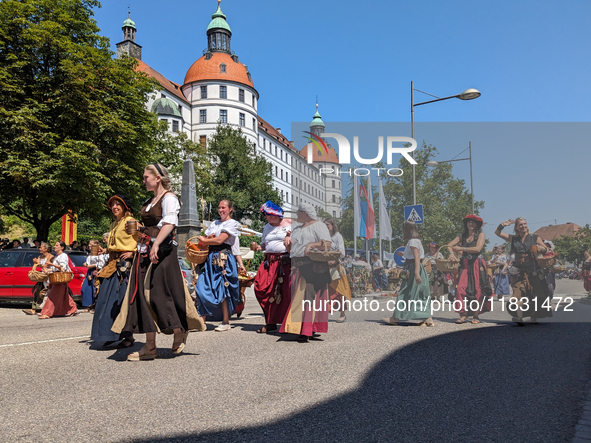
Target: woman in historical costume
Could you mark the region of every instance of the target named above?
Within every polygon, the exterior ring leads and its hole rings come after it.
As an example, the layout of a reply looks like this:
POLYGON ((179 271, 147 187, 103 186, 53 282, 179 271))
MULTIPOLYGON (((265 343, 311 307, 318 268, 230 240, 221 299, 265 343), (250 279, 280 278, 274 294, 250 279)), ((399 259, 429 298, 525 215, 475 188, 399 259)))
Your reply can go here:
MULTIPOLYGON (((49 285, 45 303, 38 318, 41 319, 46 319, 57 316, 69 316, 77 314, 77 306, 70 295, 67 283, 55 283, 49 285)), ((64 252, 66 245, 63 241, 55 243, 54 247, 55 255, 51 263, 47 261, 42 265, 43 272, 52 273, 57 271, 62 272, 71 272, 69 257, 64 252)))
POLYGON ((403 282, 397 298, 396 306, 392 316, 383 319, 387 324, 394 325, 398 325, 399 320, 413 320, 417 319, 422 320, 418 325, 432 327, 434 323, 430 313, 431 307, 431 300, 428 275, 422 263, 424 256, 424 252, 417 227, 415 223, 411 221, 405 221, 403 225, 403 234, 404 238, 407 242, 403 255, 405 259, 405 267, 408 271, 408 277, 403 282))
POLYGON ((491 259, 491 263, 497 265, 497 269, 494 271, 493 284, 493 296, 496 294, 499 300, 506 295, 510 295, 510 289, 508 268, 510 257, 505 251, 505 245, 497 246, 497 254, 491 259))
POLYGON ((472 316, 472 324, 480 323, 479 315, 491 310, 491 304, 492 290, 486 268, 486 262, 481 254, 485 241, 485 235, 482 231, 483 219, 473 214, 469 214, 463 220, 464 228, 463 233, 449 243, 448 250, 450 254, 449 259, 453 261, 459 261, 456 289, 456 298, 460 303, 456 310, 460 317, 455 323, 461 324, 467 321, 468 316, 472 316))
MULTIPOLYGON (((340 308, 340 316, 337 322, 341 323, 346 320, 345 309, 345 297, 351 302, 351 290, 349 284, 347 273, 344 266, 341 265, 340 261, 333 262, 329 262, 331 278, 331 282, 329 286, 329 298, 331 302, 338 299, 340 308)), ((337 222, 331 218, 324 221, 324 223, 327 227, 331 236, 331 249, 341 252, 340 260, 343 260, 345 256, 345 246, 343 238, 338 229, 337 222)), ((352 268, 352 259, 351 261, 351 270, 352 268)))
POLYGON ((374 288, 378 291, 385 290, 388 288, 388 279, 386 274, 384 270, 384 266, 382 262, 379 258, 377 254, 373 254, 371 258, 372 266, 373 280, 373 284, 374 288))
POLYGON ((436 260, 444 258, 442 253, 439 250, 439 244, 432 242, 428 244, 429 251, 426 255, 431 264, 431 273, 429 274, 430 292, 432 300, 439 300, 446 292, 446 275, 437 269, 436 260))
POLYGON ((283 219, 283 209, 271 201, 267 201, 259 208, 265 216, 268 222, 263 231, 260 245, 254 242, 250 244, 253 251, 265 251, 264 259, 259 268, 254 283, 254 289, 255 295, 265 315, 265 326, 257 330, 258 333, 267 333, 277 330, 277 325, 282 323, 290 303, 291 292, 290 288, 291 264, 287 250, 283 242, 286 236, 291 235, 291 223, 283 219))
MULTIPOLYGON (((41 310, 47 293, 47 289, 49 284, 47 280, 43 282, 37 282, 32 289, 33 301, 31 309, 22 309, 23 312, 28 315, 35 315, 37 310, 41 310)), ((33 263, 36 265, 43 266, 47 262, 51 262, 54 257, 50 252, 49 243, 43 242, 39 244, 40 256, 33 259, 33 263)))
POLYGON ((316 209, 309 203, 300 203, 297 215, 298 226, 292 230, 291 236, 285 238, 284 243, 290 254, 292 266, 291 284, 292 294, 289 309, 280 329, 280 333, 298 334, 298 341, 305 342, 316 333, 328 333, 328 316, 330 307, 328 301, 328 286, 331 281, 328 262, 316 262, 310 259, 308 255, 311 249, 320 249, 324 250, 325 244, 331 245, 331 236, 325 224, 317 220, 316 209))
POLYGON ((125 195, 117 194, 109 199, 107 205, 115 218, 107 238, 105 254, 97 256, 102 265, 97 277, 99 282, 94 316, 92 326, 91 340, 95 342, 103 342, 103 347, 117 347, 122 348, 131 346, 134 341, 132 332, 122 335, 111 330, 116 319, 120 312, 122 303, 126 293, 131 266, 137 246, 137 241, 132 235, 127 233, 125 229, 127 222, 134 221, 131 201, 125 195))
POLYGON ((584 288, 590 298, 591 294, 591 251, 587 250, 584 254, 585 259, 582 265, 582 275, 584 283, 584 288))
MULTIPOLYGON (((96 276, 103 264, 104 266, 102 255, 87 255, 84 265, 87 269, 86 275, 81 287, 82 302, 82 306, 86 308, 84 312, 93 312, 96 301, 96 276)), ((98 245, 98 240, 89 240, 89 246, 98 245)))
POLYGON ((524 324, 523 319, 529 317, 533 324, 537 324, 537 318, 552 317, 551 294, 542 271, 536 263, 536 253, 545 253, 547 249, 542 240, 538 235, 530 233, 526 219, 519 217, 514 220, 510 219, 503 222, 497 227, 495 234, 511 244, 511 253, 515 254, 513 265, 516 271, 512 276, 511 286, 514 293, 507 303, 507 310, 512 316, 513 321, 522 327, 524 324), (514 223, 514 234, 509 234, 502 232, 504 228, 514 223))
MULTIPOLYGON (((146 201, 140 212, 142 224, 137 230, 142 233, 138 251, 132 264, 127 291, 121 307, 121 311, 111 330, 125 337, 138 333, 146 333, 146 343, 142 349, 129 355, 127 360, 134 361, 154 359, 157 355, 156 344, 156 333, 175 334, 171 352, 176 355, 183 351, 189 330, 203 330, 203 323, 199 317, 184 282, 177 254, 177 244, 174 238, 175 227, 178 223, 179 201, 172 191, 169 173, 162 165, 155 163, 147 166, 144 171, 143 180, 147 190, 155 195, 146 201)), ((133 220, 125 223, 127 233, 132 233, 133 220)))
POLYGON ((207 316, 218 317, 221 309, 223 323, 214 329, 219 332, 231 330, 230 317, 240 303, 240 298, 238 274, 238 268, 233 249, 236 239, 239 235, 239 223, 231 217, 233 210, 233 203, 228 200, 222 200, 218 206, 219 219, 214 221, 206 231, 204 236, 198 237, 200 244, 209 246, 209 253, 202 272, 199 276, 196 287, 197 303, 197 308, 204 321, 207 316))

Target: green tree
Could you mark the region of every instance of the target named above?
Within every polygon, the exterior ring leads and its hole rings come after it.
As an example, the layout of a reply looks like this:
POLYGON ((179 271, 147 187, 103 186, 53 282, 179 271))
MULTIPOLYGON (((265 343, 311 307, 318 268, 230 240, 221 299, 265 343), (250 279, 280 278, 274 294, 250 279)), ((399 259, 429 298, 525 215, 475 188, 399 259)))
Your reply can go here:
POLYGON ((180 147, 177 140, 165 136, 165 127, 146 109, 145 102, 159 85, 137 70, 137 60, 130 58, 114 59, 107 37, 101 37, 91 9, 101 5, 97 0, 3 0, 0 4, 0 190, 0 206, 3 213, 16 216, 34 226, 40 239, 47 239, 50 226, 69 210, 98 218, 103 211, 106 199, 113 193, 125 193, 138 202, 142 195, 141 176, 146 163, 165 158, 167 167, 179 161, 180 147))
MULTIPOLYGON (((433 168, 425 165, 436 157, 437 149, 424 143, 422 148, 415 151, 415 159, 417 163, 415 168, 417 203, 423 205, 425 223, 418 226, 423 244, 434 241, 440 244, 446 244, 463 231, 463 218, 471 212, 471 194, 464 181, 453 176, 451 163, 443 163, 433 168)), ((401 157, 398 167, 404 171, 401 177, 390 177, 382 171, 379 176, 383 179, 384 196, 389 205, 393 235, 393 248, 404 244, 402 232, 402 226, 404 219, 404 206, 413 204, 412 169, 409 163, 401 157)), ((343 214, 340 229, 346 240, 347 246, 352 247, 354 217, 353 212, 353 187, 351 186, 343 201, 343 214)), ((374 209, 376 213, 376 227, 378 227, 379 211, 379 194, 375 174, 372 178, 374 209)), ((477 214, 484 206, 484 201, 475 201, 475 210, 477 214)), ((388 165, 378 164, 376 168, 388 168, 388 165)), ((376 242, 375 250, 379 249, 379 243, 376 242)))
POLYGON ((208 142, 207 153, 213 167, 210 189, 207 200, 212 202, 212 213, 216 212, 218 202, 224 199, 230 199, 234 205, 235 214, 234 218, 238 220, 255 219, 260 219, 259 207, 266 201, 271 200, 281 205, 281 199, 279 192, 272 187, 272 166, 264 157, 256 155, 255 145, 245 139, 240 129, 220 124, 208 142))
POLYGON ((573 263, 577 267, 581 265, 584 260, 584 252, 591 249, 591 228, 589 224, 587 224, 575 233, 574 237, 564 236, 564 234, 561 238, 553 240, 555 246, 555 250, 558 254, 560 259, 573 263))

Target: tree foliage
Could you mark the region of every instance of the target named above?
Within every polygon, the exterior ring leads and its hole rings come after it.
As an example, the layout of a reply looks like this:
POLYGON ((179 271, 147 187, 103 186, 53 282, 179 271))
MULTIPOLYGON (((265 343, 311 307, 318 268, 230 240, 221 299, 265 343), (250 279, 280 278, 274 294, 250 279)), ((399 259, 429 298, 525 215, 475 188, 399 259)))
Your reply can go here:
POLYGON ((0 204, 3 213, 16 216, 34 226, 38 237, 46 240, 50 226, 69 210, 98 218, 109 195, 122 192, 137 201, 142 195, 141 176, 145 164, 159 159, 168 167, 179 161, 180 147, 177 140, 165 136, 165 129, 145 107, 147 99, 159 85, 137 70, 137 60, 130 58, 114 59, 107 37, 101 37, 91 9, 101 5, 95 0, 3 0, 0 5, 0 204))
POLYGON ((218 202, 226 198, 233 202, 235 213, 234 219, 246 221, 260 218, 259 208, 265 201, 271 200, 281 205, 281 198, 277 190, 272 187, 272 171, 271 164, 262 156, 257 156, 255 146, 245 139, 240 129, 220 124, 208 142, 207 153, 213 167, 210 187, 207 200, 212 202, 212 212, 215 212, 218 202))
MULTIPOLYGON (((415 151, 415 159, 417 163, 415 168, 417 203, 423 205, 425 222, 418 227, 423 244, 434 241, 441 245, 449 243, 456 236, 462 233, 464 217, 472 212, 471 194, 464 180, 453 177, 453 165, 449 163, 442 163, 436 167, 426 167, 427 162, 436 158, 437 150, 434 146, 423 144, 422 148, 415 151)), ((399 177, 391 177, 380 171, 385 197, 389 205, 393 235, 393 248, 404 245, 402 230, 404 219, 404 206, 413 205, 412 167, 402 156, 397 167, 403 170, 403 175, 399 177)), ((339 227, 349 247, 353 245, 354 218, 353 207, 353 187, 351 186, 343 201, 343 216, 339 227)), ((374 172, 373 187, 374 209, 376 213, 376 238, 379 218, 379 194, 374 172)), ((484 201, 475 201, 475 213, 484 207, 484 201)), ((386 165, 379 164, 374 167, 388 168, 386 165)), ((373 249, 380 249, 377 241, 373 249)))
POLYGON ((589 224, 587 224, 576 232, 573 237, 565 236, 563 235, 561 238, 553 240, 555 246, 555 250, 558 254, 559 258, 575 264, 576 267, 580 266, 585 259, 584 254, 585 251, 591 251, 591 228, 589 224))

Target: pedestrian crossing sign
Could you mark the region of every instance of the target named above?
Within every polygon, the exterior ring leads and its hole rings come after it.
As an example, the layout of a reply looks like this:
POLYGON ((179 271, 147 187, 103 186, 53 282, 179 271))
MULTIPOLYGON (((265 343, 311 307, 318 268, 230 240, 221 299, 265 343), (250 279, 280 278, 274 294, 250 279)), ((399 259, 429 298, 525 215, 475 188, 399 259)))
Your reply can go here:
POLYGON ((404 207, 404 221, 412 221, 416 224, 422 224, 424 221, 423 211, 423 207, 422 203, 417 205, 410 205, 404 207))

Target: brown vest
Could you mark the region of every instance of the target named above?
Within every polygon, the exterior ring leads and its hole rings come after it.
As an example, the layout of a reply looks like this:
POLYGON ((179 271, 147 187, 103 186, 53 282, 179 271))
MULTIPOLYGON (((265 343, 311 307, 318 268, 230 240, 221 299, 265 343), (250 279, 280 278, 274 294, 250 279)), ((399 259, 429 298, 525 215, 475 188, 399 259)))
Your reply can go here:
MULTIPOLYGON (((160 230, 157 226, 162 218, 162 199, 169 193, 167 192, 161 197, 159 201, 146 212, 147 206, 151 203, 154 198, 153 197, 146 201, 144 205, 141 209, 141 215, 142 223, 146 228, 144 232, 146 234, 153 238, 157 237, 160 231, 160 230)), ((176 227, 172 234, 175 235, 176 227)))

